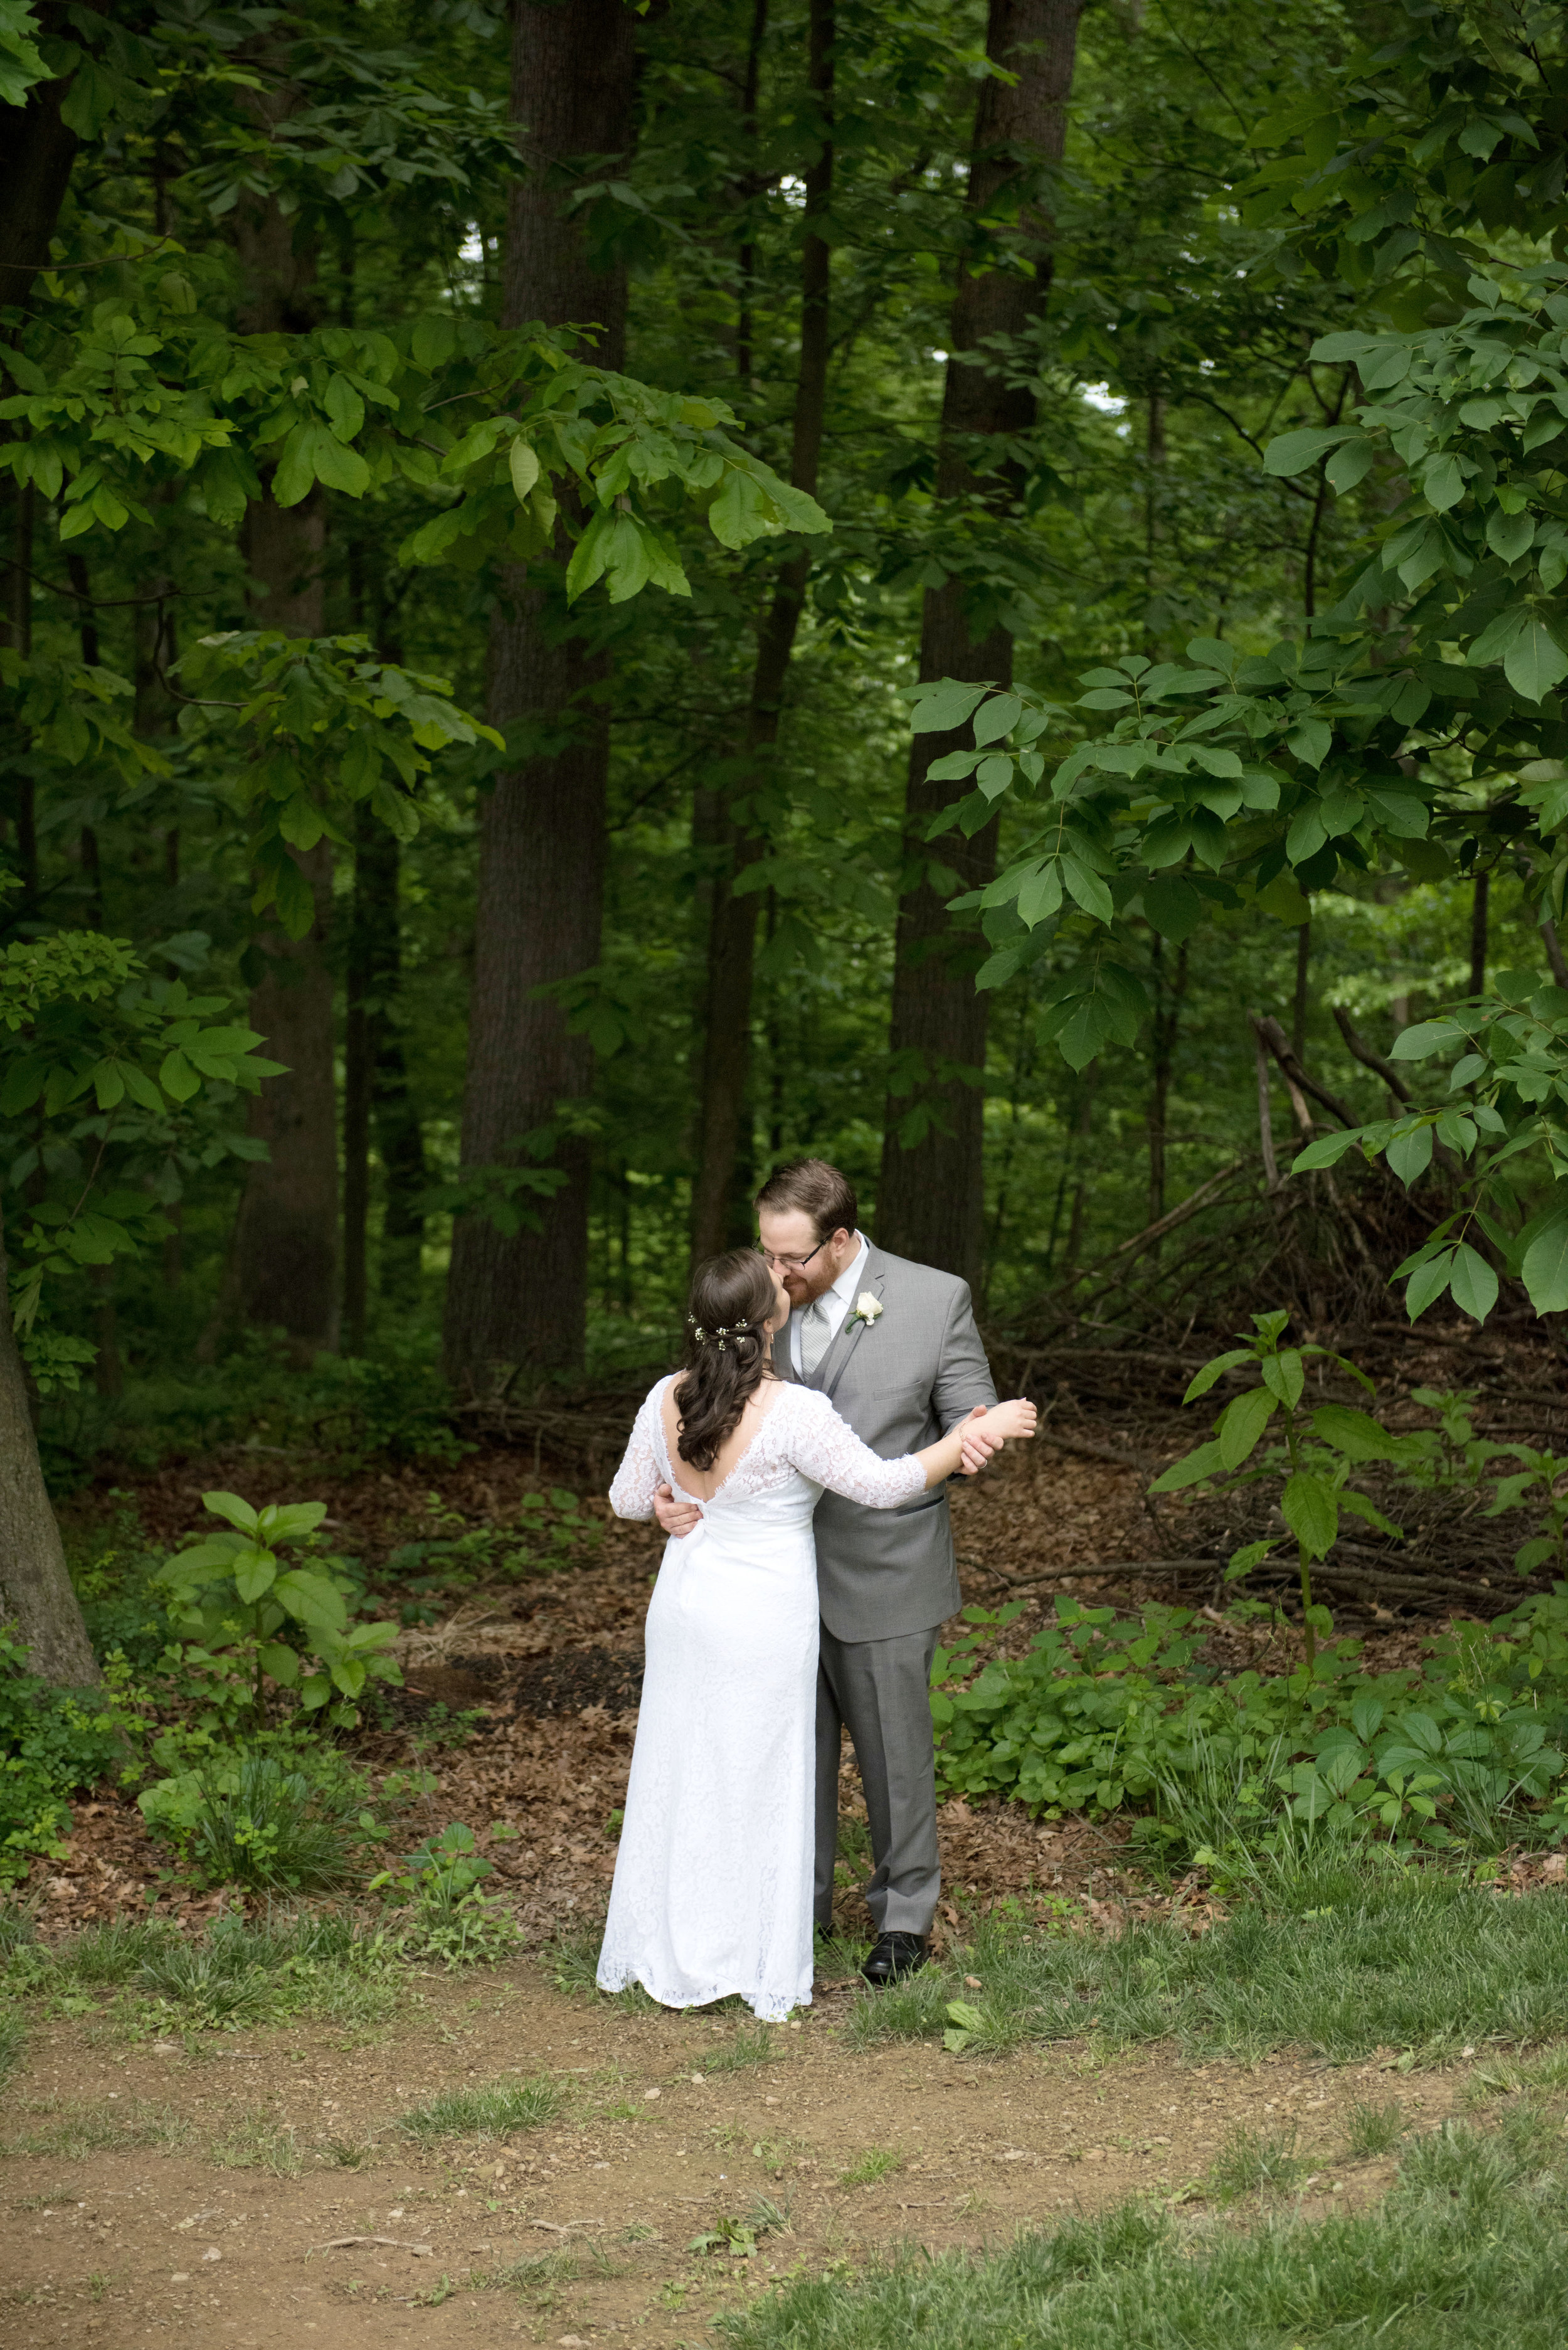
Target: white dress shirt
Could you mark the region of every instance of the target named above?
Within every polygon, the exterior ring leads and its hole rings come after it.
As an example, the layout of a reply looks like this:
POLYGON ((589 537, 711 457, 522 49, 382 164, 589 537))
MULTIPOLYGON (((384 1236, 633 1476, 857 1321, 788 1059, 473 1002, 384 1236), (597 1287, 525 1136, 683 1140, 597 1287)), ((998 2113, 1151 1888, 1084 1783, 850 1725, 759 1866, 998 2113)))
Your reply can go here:
MULTIPOLYGON (((820 1308, 828 1325, 828 1336, 824 1354, 838 1334, 852 1307, 868 1254, 868 1243, 857 1232, 858 1250, 851 1263, 817 1301, 814 1301, 820 1308)), ((791 1364, 797 1378, 803 1376, 802 1326, 808 1307, 792 1311, 789 1326, 791 1364)))

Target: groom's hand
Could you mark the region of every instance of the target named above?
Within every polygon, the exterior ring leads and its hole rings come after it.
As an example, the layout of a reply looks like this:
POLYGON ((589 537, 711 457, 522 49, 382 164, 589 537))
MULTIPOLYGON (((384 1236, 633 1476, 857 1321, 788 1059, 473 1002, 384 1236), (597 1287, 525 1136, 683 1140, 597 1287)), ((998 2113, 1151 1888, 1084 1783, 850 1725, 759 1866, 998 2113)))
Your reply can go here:
POLYGON ((986 1418, 987 1407, 977 1404, 969 1415, 961 1440, 961 1463, 962 1473, 972 1476, 983 1470, 993 1454, 1002 1450, 1005 1440, 982 1432, 973 1424, 986 1418))
POLYGON ((679 1538, 686 1536, 701 1523, 701 1513, 694 1504, 683 1500, 677 1500, 670 1486, 661 1482, 656 1488, 653 1507, 657 1522, 668 1535, 679 1538))

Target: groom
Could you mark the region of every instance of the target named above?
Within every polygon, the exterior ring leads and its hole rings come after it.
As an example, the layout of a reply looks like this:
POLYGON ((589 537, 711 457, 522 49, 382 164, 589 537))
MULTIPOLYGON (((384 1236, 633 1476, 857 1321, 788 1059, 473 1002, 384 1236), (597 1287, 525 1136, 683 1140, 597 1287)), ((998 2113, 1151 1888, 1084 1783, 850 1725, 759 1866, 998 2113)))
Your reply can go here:
MULTIPOLYGON (((826 1492, 814 1517, 821 1619, 816 1726, 815 1918, 830 1930, 838 1829, 837 1805, 841 1726, 849 1728, 867 1799, 874 1869, 866 1895, 878 1938, 861 1971, 873 1984, 887 1985, 923 1964, 940 1885, 929 1681, 939 1627, 961 1605, 947 1494, 940 1486, 893 1512, 877 1512, 826 1492)), ((965 1283, 954 1276, 878 1251, 858 1232, 856 1191, 840 1170, 816 1159, 778 1168, 756 1196, 762 1251, 783 1279, 794 1310, 774 1345, 777 1373, 823 1391, 863 1441, 883 1459, 918 1451, 997 1401, 965 1283)), ((654 1511, 666 1534, 683 1536, 701 1514, 660 1486, 654 1511)), ((981 1437, 966 1447, 965 1471, 980 1466, 996 1444, 981 1437)))

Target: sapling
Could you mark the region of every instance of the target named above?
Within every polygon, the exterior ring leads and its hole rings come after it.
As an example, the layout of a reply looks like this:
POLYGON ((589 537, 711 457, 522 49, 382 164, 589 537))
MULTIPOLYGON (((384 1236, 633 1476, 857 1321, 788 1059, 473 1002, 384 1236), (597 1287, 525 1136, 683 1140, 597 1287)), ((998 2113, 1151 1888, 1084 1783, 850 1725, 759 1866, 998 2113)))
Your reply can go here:
MULTIPOLYGON (((1209 1391, 1229 1370, 1255 1364, 1260 1380, 1228 1403, 1216 1423, 1214 1437, 1168 1467, 1149 1489, 1158 1494, 1210 1482, 1225 1491, 1282 1476, 1281 1513, 1295 1542, 1309 1676, 1315 1670, 1318 1634, 1332 1632, 1332 1616, 1313 1598, 1312 1568, 1329 1555, 1338 1538, 1341 1513, 1349 1512, 1396 1540, 1401 1534, 1369 1497, 1348 1483, 1354 1470, 1370 1461, 1399 1460, 1402 1444, 1366 1411, 1333 1402, 1303 1407, 1306 1360, 1332 1364, 1371 1394, 1372 1383, 1354 1364, 1320 1346, 1281 1347, 1290 1315, 1279 1309, 1252 1316, 1256 1335, 1209 1362, 1194 1377, 1183 1399, 1188 1404, 1209 1391), (1272 1421, 1281 1438, 1256 1464, 1247 1467, 1272 1421)), ((1272 1538, 1240 1548, 1230 1560, 1226 1580, 1238 1580, 1262 1564, 1277 1547, 1272 1538)))

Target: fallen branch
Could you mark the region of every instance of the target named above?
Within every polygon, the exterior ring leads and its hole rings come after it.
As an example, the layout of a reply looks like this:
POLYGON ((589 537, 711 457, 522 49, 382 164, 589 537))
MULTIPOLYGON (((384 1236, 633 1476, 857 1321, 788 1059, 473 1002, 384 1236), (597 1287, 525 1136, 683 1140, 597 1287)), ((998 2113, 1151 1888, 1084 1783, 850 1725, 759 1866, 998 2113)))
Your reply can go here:
POLYGON ((370 2246, 404 2250, 418 2257, 432 2257, 432 2246, 426 2244, 415 2243, 379 2235, 351 2234, 329 2241, 320 2246, 310 2248, 312 2254, 331 2250, 370 2246))
POLYGON ((1159 1466, 1140 1455, 1084 1439, 1063 1436, 1039 1427, 1034 1440, 1062 1451, 1107 1462, 1145 1474, 1154 1473, 1159 1466))

